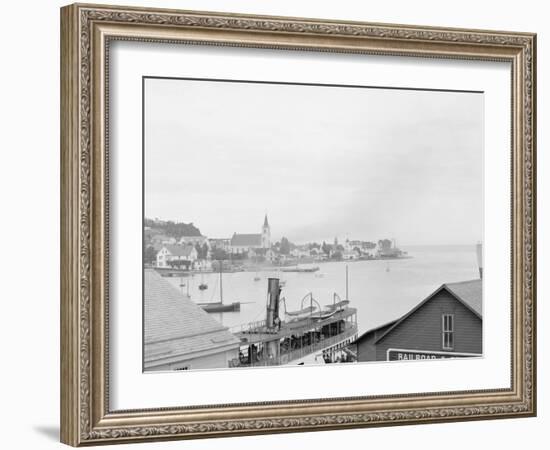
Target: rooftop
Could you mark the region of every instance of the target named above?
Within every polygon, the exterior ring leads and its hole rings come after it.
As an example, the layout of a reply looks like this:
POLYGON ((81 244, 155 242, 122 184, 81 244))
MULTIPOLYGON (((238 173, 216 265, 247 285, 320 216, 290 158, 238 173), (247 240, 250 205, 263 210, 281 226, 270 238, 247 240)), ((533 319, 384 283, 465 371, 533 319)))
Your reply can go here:
POLYGON ((231 239, 231 246, 261 246, 262 240, 262 234, 239 234, 235 233, 231 239))
POLYGON ((193 251, 195 247, 191 244, 168 244, 163 246, 164 247, 169 251, 171 255, 176 256, 183 256, 185 257, 190 256, 193 251))
POLYGON ((473 280, 453 283, 447 283, 443 285, 445 287, 468 307, 476 313, 480 318, 482 315, 482 280, 480 279, 473 280))
POLYGON ((232 345, 238 345, 239 340, 223 326, 196 304, 153 270, 146 269, 144 273, 144 339, 145 343, 144 358, 145 366, 154 365, 156 360, 184 356, 199 352, 203 353, 213 353, 232 345))

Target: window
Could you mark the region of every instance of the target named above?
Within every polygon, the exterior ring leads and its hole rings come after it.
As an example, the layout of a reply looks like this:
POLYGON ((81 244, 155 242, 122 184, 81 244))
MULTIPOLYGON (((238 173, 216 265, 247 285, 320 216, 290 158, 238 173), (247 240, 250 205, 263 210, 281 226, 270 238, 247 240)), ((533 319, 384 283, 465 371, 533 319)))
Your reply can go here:
POLYGON ((442 314, 442 348, 445 350, 453 350, 454 346, 454 315, 450 314, 442 314))

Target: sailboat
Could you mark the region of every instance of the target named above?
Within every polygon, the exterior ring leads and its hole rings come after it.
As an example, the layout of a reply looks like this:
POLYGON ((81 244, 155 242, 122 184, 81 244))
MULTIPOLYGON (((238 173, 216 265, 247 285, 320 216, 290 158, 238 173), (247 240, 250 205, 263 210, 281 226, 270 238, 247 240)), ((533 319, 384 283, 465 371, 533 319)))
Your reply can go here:
POLYGON ((219 274, 220 276, 219 280, 220 284, 220 302, 198 303, 198 304, 203 310, 209 313, 226 312, 240 311, 240 302, 234 302, 230 304, 223 304, 223 279, 222 275, 223 271, 223 265, 221 259, 219 262, 220 270, 219 274))
POLYGON ((254 281, 260 281, 261 279, 257 271, 256 274, 254 278, 254 281))

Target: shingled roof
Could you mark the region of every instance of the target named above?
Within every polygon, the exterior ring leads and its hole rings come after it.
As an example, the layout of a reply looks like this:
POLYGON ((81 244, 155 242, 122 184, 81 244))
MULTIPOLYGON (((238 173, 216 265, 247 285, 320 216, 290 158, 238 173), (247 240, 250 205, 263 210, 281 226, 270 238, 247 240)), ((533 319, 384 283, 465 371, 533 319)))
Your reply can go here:
POLYGON ((193 251, 195 247, 191 244, 167 244, 162 247, 164 247, 169 251, 171 255, 176 256, 181 256, 186 257, 190 256, 193 251))
POLYGON ((231 239, 231 246, 261 246, 262 242, 262 234, 239 234, 235 233, 231 239))
POLYGON ((479 279, 474 280, 452 283, 446 283, 444 286, 461 301, 481 318, 482 316, 482 281, 479 279))
POLYGON ((144 356, 144 364, 146 369, 154 365, 158 361, 164 359, 180 358, 184 360, 196 356, 215 353, 233 347, 238 348, 239 340, 223 326, 196 304, 153 270, 145 269, 144 274, 144 339, 145 343, 144 356))

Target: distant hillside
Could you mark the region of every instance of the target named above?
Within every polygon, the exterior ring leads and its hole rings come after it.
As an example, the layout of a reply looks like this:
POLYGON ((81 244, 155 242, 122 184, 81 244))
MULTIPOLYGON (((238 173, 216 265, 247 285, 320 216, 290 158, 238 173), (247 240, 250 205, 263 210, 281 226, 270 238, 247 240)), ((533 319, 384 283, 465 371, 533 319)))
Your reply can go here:
POLYGON ((146 218, 144 220, 144 226, 153 229, 157 230, 170 237, 178 239, 183 236, 201 236, 200 230, 191 223, 155 220, 146 218))

